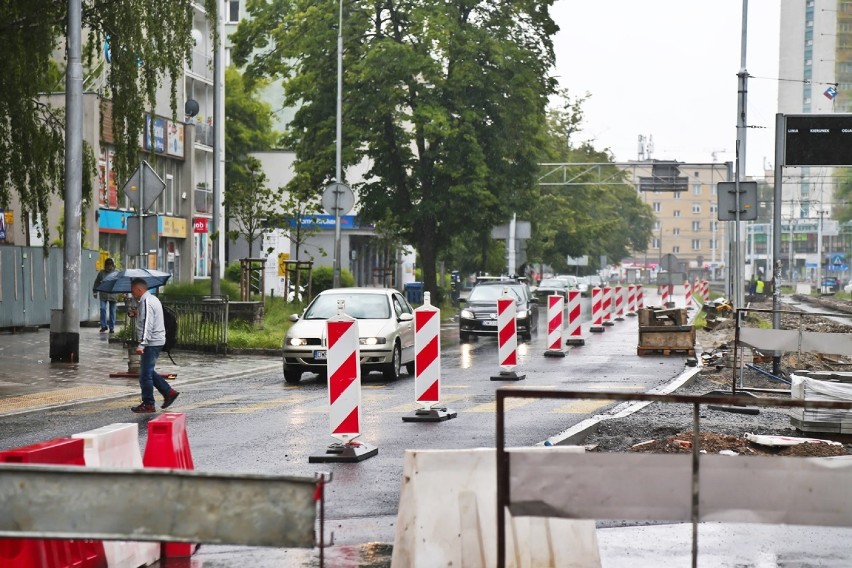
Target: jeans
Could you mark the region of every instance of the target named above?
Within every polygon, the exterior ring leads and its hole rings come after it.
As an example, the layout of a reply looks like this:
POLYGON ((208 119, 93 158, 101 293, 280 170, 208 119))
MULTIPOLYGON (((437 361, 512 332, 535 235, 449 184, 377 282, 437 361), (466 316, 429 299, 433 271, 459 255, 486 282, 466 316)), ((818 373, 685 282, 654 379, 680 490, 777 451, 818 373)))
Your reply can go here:
POLYGON ((139 381, 142 393, 142 404, 155 406, 155 402, 153 390, 155 388, 165 397, 171 390, 169 383, 154 370, 157 360, 162 349, 162 346, 146 346, 141 356, 139 381))
POLYGON ((116 316, 116 301, 100 300, 100 326, 102 330, 107 328, 111 331, 114 331, 116 316))

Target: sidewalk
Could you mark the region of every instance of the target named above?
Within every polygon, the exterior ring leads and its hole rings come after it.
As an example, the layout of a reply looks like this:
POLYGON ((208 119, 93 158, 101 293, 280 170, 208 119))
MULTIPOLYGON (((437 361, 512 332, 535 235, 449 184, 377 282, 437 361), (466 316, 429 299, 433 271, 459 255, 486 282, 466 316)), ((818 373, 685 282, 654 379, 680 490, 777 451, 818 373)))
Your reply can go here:
MULTIPOLYGON (((109 336, 99 332, 98 328, 84 328, 80 330, 80 362, 73 364, 49 362, 49 331, 45 329, 22 333, 0 333, 0 416, 36 411, 57 406, 96 400, 112 399, 139 394, 138 380, 134 378, 110 378, 110 373, 127 372, 127 352, 120 343, 109 343, 109 336)), ((177 348, 173 356, 178 366, 173 365, 166 355, 160 357, 157 369, 162 374, 177 373, 177 378, 170 382, 177 388, 195 383, 241 376, 257 372, 281 370, 281 359, 274 357, 250 356, 231 357, 181 350, 177 348)))

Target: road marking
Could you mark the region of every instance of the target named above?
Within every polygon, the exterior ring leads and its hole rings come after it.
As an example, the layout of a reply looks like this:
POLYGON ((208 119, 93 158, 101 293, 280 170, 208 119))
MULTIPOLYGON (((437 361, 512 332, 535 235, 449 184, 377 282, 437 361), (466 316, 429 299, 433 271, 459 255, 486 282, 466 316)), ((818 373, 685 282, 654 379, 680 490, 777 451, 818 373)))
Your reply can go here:
POLYGON ((448 385, 442 384, 441 387, 443 389, 466 389, 470 387, 467 385, 448 385))
POLYGON ((11 397, 0 399, 0 414, 10 413, 83 401, 90 399, 94 401, 103 396, 114 396, 128 391, 127 387, 102 387, 90 385, 55 390, 11 397))
POLYGON ((385 389, 387 385, 362 385, 362 389, 385 389))
POLYGON ((568 414, 589 414, 594 412, 613 403, 613 401, 589 400, 577 400, 558 407, 552 410, 551 413, 568 414))
MULTIPOLYGON (((412 412, 422 407, 423 406, 419 403, 412 401, 385 409, 380 412, 385 413, 397 413, 402 414, 412 412)), ((441 402, 434 406, 438 407, 442 407, 446 405, 457 401, 466 399, 467 395, 446 395, 448 396, 443 396, 441 402)))
POLYGON ((635 385, 598 385, 590 386, 581 390, 600 391, 606 391, 610 390, 615 391, 623 390, 627 391, 642 392, 646 390, 646 386, 637 384, 635 385))
MULTIPOLYGON (((504 400, 504 410, 509 411, 526 406, 535 402, 535 399, 529 399, 509 398, 504 400)), ((496 413, 496 401, 491 401, 493 402, 484 403, 465 410, 465 412, 484 413, 496 413)))
POLYGON ((207 409, 210 407, 214 407, 233 403, 239 400, 244 400, 246 397, 246 393, 239 393, 241 394, 228 395, 217 398, 179 406, 179 408, 175 408, 175 411, 184 412, 188 410, 207 409))
POLYGON ((319 400, 325 397, 317 397, 311 398, 299 396, 293 396, 285 398, 281 398, 247 404, 233 408, 212 411, 217 414, 244 414, 257 412, 292 405, 319 400))

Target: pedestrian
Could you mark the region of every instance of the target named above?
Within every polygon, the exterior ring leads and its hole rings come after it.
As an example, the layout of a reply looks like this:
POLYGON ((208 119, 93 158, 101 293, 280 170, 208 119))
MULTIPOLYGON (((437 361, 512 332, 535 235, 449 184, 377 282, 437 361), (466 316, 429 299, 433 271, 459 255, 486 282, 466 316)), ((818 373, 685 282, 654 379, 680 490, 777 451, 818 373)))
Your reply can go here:
POLYGON ((93 287, 93 293, 95 298, 99 298, 100 302, 100 332, 103 333, 107 331, 112 335, 114 332, 116 317, 117 294, 105 292, 99 292, 97 289, 106 276, 115 271, 115 264, 113 258, 107 258, 104 264, 104 268, 98 272, 93 287))
POLYGON ((139 378, 140 382, 142 401, 140 405, 130 408, 135 413, 152 413, 156 411, 153 389, 155 388, 165 397, 161 408, 165 409, 172 405, 180 393, 173 389, 165 379, 154 370, 160 352, 166 341, 166 335, 162 305, 159 299, 148 292, 148 286, 144 278, 133 278, 131 282, 131 293, 138 303, 137 307, 129 312, 130 316, 136 318, 137 337, 139 342, 135 352, 141 355, 139 378))

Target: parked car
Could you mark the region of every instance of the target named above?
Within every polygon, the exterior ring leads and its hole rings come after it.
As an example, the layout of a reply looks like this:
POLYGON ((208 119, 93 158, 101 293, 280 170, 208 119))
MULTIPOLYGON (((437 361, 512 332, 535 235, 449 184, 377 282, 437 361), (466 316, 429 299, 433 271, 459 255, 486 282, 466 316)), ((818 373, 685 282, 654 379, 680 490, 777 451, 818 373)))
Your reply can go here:
POLYGON ((849 281, 844 287, 843 289, 845 293, 849 294, 852 293, 852 280, 849 281))
POLYGON ((589 296, 590 292, 590 283, 588 277, 577 277, 577 288, 580 292, 581 296, 585 297, 589 296))
POLYGON ((567 280, 560 278, 551 278, 547 279, 543 279, 536 290, 535 294, 541 304, 546 301, 547 297, 555 294, 560 295, 566 298, 569 289, 569 284, 567 280))
POLYGON ((821 285, 822 288, 827 288, 831 292, 836 292, 840 290, 840 282, 838 278, 834 277, 823 277, 821 285))
POLYGON ((578 277, 571 275, 559 275, 555 278, 566 281, 569 289, 578 289, 578 277))
POLYGON ((468 341, 473 335, 497 335, 497 301, 503 294, 504 288, 508 290, 509 295, 515 299, 517 308, 516 318, 518 335, 523 339, 531 339, 532 331, 537 328, 538 320, 537 300, 530 292, 529 288, 525 283, 516 280, 484 281, 475 286, 468 297, 465 307, 461 310, 459 320, 459 329, 461 341, 468 341))
POLYGON ((296 315, 290 316, 294 324, 286 333, 283 343, 283 369, 285 381, 291 384, 298 384, 304 372, 313 372, 322 375, 327 371, 326 363, 327 351, 326 321, 338 313, 338 300, 344 300, 344 313, 358 320, 360 345, 360 361, 363 374, 380 370, 389 381, 400 377, 403 364, 409 375, 414 374, 414 340, 413 311, 410 305, 398 291, 391 289, 369 288, 341 288, 323 291, 310 304, 301 317, 296 315))

